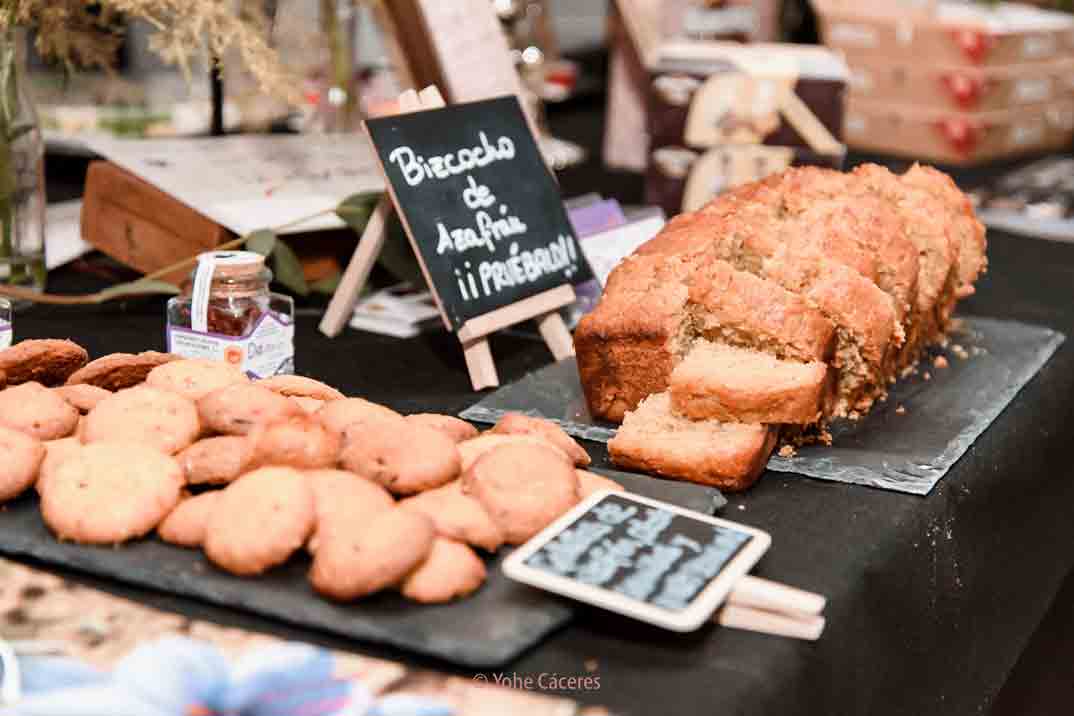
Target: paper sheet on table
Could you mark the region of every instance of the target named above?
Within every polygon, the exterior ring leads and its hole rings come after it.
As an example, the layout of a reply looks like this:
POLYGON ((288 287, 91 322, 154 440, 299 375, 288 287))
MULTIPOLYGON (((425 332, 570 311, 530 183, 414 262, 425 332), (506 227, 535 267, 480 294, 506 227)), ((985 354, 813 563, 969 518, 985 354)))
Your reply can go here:
MULTIPOLYGON (((1066 340, 1064 335, 1048 328, 1011 321, 972 317, 963 319, 963 326, 951 335, 949 347, 931 352, 920 364, 916 374, 899 380, 892 388, 887 399, 859 421, 839 421, 832 425, 833 446, 816 445, 799 449, 795 457, 772 456, 767 466, 770 470, 921 495, 927 494, 1066 340), (948 367, 936 367, 933 362, 941 354, 948 367)), ((616 426, 591 418, 583 396, 574 359, 567 359, 528 375, 461 412, 460 417, 478 422, 495 423, 507 412, 521 412, 554 420, 573 436, 604 443, 614 437, 616 426)))
MULTIPOLYGON (((263 228, 276 227, 334 207, 349 195, 384 191, 384 183, 365 135, 250 135, 214 138, 127 140, 97 137, 88 142, 92 150, 239 235, 263 228)), ((286 228, 282 233, 340 228, 344 224, 332 214, 286 228)))
POLYGON ((51 270, 72 261, 90 251, 92 247, 81 238, 81 213, 82 201, 76 200, 47 204, 46 211, 45 257, 47 270, 51 270))

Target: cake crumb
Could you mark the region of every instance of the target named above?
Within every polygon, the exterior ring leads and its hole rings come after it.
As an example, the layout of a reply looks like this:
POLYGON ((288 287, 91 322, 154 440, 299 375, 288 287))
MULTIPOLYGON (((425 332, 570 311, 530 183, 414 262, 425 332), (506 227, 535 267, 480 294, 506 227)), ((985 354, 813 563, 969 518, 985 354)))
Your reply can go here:
POLYGON ((906 410, 904 406, 900 404, 896 407, 895 412, 897 414, 902 415, 906 413, 906 410))
POLYGON ((931 373, 927 371, 925 371, 922 376, 925 381, 927 381, 931 380, 931 373))
POLYGON ((969 357, 969 354, 964 347, 959 344, 953 344, 951 347, 952 352, 960 359, 964 360, 969 357))
POLYGON ((790 445, 783 445, 780 449, 778 453, 780 457, 787 458, 791 458, 796 456, 796 451, 794 447, 790 445))
POLYGON ((934 367, 938 369, 942 369, 947 368, 949 364, 946 358, 941 355, 937 355, 933 362, 934 367))

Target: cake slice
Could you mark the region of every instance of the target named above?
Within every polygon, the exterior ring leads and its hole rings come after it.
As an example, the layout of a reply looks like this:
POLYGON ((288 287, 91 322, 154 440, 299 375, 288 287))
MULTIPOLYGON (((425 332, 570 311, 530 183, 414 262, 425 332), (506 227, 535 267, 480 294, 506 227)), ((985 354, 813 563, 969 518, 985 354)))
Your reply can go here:
POLYGON ((699 340, 671 374, 669 392, 673 413, 693 420, 712 419, 726 422, 812 424, 831 411, 834 385, 834 372, 824 363, 817 361, 806 363, 782 360, 763 353, 699 340))
POLYGON ((665 392, 652 395, 641 402, 635 410, 626 414, 617 434, 607 445, 612 462, 621 467, 649 472, 670 478, 714 486, 726 491, 741 491, 751 486, 759 477, 776 442, 777 430, 761 424, 725 423, 713 420, 694 421, 672 414, 670 396, 665 392))

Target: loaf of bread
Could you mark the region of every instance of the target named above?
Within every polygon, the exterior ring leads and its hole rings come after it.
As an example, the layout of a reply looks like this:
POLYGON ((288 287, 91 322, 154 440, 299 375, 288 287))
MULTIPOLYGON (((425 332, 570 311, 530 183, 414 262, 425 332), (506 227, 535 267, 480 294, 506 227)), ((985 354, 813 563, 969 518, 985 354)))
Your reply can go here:
MULTIPOLYGON (((984 231, 969 201, 948 176, 930 167, 916 166, 899 176, 878 165, 865 165, 847 173, 812 167, 795 168, 725 193, 698 211, 673 218, 661 233, 620 264, 609 276, 601 302, 577 327, 575 342, 580 375, 592 415, 625 424, 608 448, 620 465, 648 468, 667 476, 710 481, 707 469, 687 470, 684 450, 663 466, 653 455, 674 442, 668 435, 685 429, 697 443, 692 421, 703 421, 702 433, 714 433, 713 421, 749 425, 775 435, 781 425, 794 425, 793 435, 818 434, 832 417, 856 418, 886 392, 888 385, 946 332, 957 300, 973 293, 975 280, 987 267, 984 231)), ((721 479, 724 488, 735 489, 731 466, 740 465, 739 489, 752 482, 754 466, 765 463, 774 441, 737 442, 737 460, 726 462, 721 479), (743 456, 750 445, 764 454, 743 456)))

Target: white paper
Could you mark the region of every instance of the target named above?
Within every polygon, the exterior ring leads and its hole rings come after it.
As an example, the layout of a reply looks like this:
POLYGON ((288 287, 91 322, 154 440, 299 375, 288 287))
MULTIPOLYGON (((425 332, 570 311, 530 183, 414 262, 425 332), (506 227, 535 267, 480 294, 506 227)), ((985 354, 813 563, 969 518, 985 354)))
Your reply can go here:
POLYGON ((642 244, 653 238, 663 227, 665 222, 662 216, 657 215, 637 221, 582 239, 580 243, 583 252, 601 286, 605 284, 607 277, 616 266, 642 244))
POLYGON ((82 239, 81 230, 81 212, 82 202, 77 200, 54 203, 47 205, 46 214, 45 256, 47 269, 51 270, 78 258, 91 250, 91 246, 82 239))
MULTIPOLYGON (((263 228, 275 228, 318 212, 330 210, 351 194, 383 192, 385 188, 371 146, 363 134, 339 135, 249 135, 217 138, 124 140, 108 138, 93 138, 89 148, 239 235, 263 228)), ((332 214, 313 221, 285 228, 280 233, 339 228, 344 224, 332 214)))

